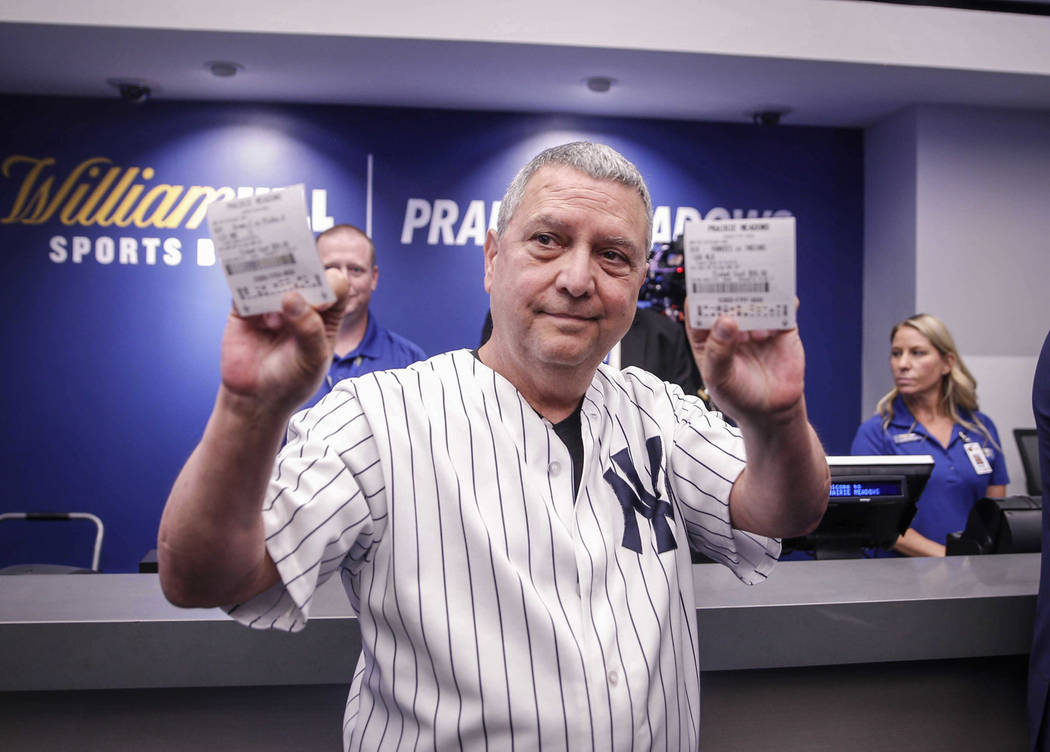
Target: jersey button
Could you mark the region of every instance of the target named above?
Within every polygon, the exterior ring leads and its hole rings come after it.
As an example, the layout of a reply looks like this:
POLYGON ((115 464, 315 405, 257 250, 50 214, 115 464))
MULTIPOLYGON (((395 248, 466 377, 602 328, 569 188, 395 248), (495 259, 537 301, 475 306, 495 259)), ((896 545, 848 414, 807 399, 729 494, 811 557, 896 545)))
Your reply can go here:
POLYGON ((619 681, 619 673, 615 670, 611 670, 608 674, 608 680, 610 685, 614 687, 618 685, 619 681))
POLYGON ((557 476, 561 471, 561 463, 557 461, 552 461, 548 468, 549 474, 552 476, 557 476))

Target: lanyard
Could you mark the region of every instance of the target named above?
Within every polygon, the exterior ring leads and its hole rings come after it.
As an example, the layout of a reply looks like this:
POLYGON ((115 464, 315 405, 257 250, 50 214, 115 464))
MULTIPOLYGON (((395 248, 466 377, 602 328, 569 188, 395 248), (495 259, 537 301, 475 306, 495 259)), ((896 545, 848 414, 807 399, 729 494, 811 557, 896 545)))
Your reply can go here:
MULTIPOLYGON (((915 429, 919 424, 917 418, 913 418, 913 422, 906 431, 893 436, 894 443, 899 445, 901 444, 922 441, 924 444, 929 442, 930 436, 928 429, 923 426, 923 433, 916 433, 915 429)), ((969 438, 961 430, 958 435, 964 443, 969 442, 969 438)), ((951 446, 952 438, 950 435, 948 443, 944 448, 946 450, 951 446)), ((953 429, 955 424, 953 422, 953 429)))
MULTIPOLYGON (((926 443, 929 441, 929 435, 925 428, 923 434, 916 433, 915 429, 918 424, 917 419, 913 419, 913 422, 906 432, 893 436, 895 443, 900 444, 920 440, 926 443)), ((963 430, 959 430, 958 437, 964 445, 971 443, 978 444, 978 442, 974 442, 963 430)), ((987 445, 987 439, 980 443, 982 447, 987 445)), ((949 439, 948 447, 953 442, 949 439)))
POLYGON ((894 443, 898 444, 909 443, 916 441, 928 442, 929 437, 924 426, 924 433, 920 434, 915 432, 915 429, 918 424, 918 420, 913 418, 913 422, 906 431, 893 436, 894 443))

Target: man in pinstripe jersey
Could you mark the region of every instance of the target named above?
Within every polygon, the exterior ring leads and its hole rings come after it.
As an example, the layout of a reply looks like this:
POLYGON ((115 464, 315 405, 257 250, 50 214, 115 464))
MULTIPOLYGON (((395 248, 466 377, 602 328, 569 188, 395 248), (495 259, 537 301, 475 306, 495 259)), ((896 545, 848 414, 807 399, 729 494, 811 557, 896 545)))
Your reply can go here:
POLYGON ((276 455, 288 417, 323 377, 346 286, 332 279, 340 302, 328 310, 312 309, 295 293, 286 297, 281 313, 246 320, 231 314, 224 337, 221 387, 204 436, 174 485, 162 519, 157 552, 166 597, 182 606, 225 606, 236 619, 257 628, 300 629, 318 584, 337 572, 360 619, 363 649, 347 703, 343 736, 345 749, 696 750, 699 738, 699 665, 689 546, 696 546, 751 584, 767 576, 780 550, 776 536, 802 535, 819 521, 828 495, 828 470, 802 398, 804 358, 797 331, 742 333, 731 319, 720 319, 711 332, 689 332, 694 352, 713 397, 739 422, 739 431, 677 388, 633 367, 618 372, 600 361, 631 323, 650 245, 652 211, 648 191, 633 165, 607 146, 577 143, 545 150, 518 174, 504 198, 497 227, 486 239, 484 283, 490 295, 494 335, 480 350, 447 353, 409 367, 343 381, 318 405, 291 420, 286 446, 276 455))

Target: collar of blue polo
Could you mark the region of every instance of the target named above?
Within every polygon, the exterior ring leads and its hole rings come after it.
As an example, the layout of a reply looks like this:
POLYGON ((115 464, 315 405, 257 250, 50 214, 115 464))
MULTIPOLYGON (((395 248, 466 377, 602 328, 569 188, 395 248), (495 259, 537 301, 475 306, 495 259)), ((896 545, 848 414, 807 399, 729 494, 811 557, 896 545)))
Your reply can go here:
POLYGON ((377 358, 382 354, 379 343, 378 332, 378 326, 376 318, 370 308, 367 313, 367 321, 366 330, 362 339, 356 348, 341 357, 336 357, 333 359, 337 362, 351 361, 360 357, 365 357, 371 359, 377 358))

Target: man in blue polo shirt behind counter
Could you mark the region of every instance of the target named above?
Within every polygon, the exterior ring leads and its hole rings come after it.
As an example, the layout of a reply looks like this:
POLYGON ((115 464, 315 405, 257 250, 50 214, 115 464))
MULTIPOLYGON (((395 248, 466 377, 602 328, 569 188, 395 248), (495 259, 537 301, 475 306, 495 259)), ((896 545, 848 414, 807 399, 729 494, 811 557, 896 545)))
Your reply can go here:
POLYGON ((317 236, 317 246, 324 267, 339 270, 345 277, 349 286, 347 306, 335 343, 333 361, 319 389, 301 408, 308 408, 321 400, 339 381, 374 371, 400 368, 426 358, 424 351, 413 342, 381 326, 369 308, 371 297, 377 286, 378 276, 374 243, 361 229, 348 224, 338 224, 317 236))

